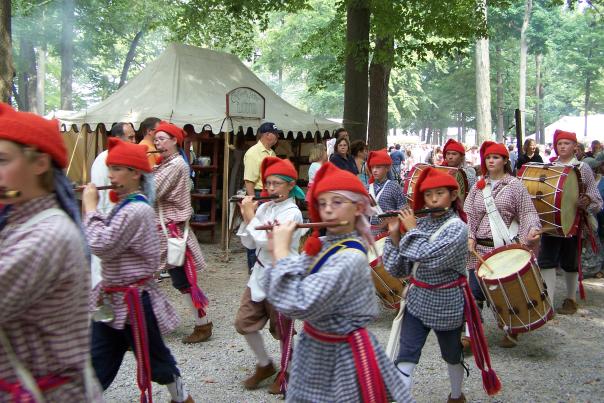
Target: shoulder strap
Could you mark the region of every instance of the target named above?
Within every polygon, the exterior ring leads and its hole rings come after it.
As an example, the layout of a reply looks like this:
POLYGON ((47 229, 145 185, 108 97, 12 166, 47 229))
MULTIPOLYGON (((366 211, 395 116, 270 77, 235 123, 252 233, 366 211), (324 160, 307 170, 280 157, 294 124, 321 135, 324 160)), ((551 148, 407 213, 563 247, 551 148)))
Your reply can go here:
MULTIPOLYGON (((429 241, 433 242, 444 232, 447 227, 454 223, 455 223, 460 220, 460 218, 456 216, 452 216, 446 221, 430 236, 429 241)), ((415 262, 413 263, 411 276, 415 277, 416 273, 417 270, 420 264, 419 262, 415 262)))
POLYGON ((62 209, 56 208, 49 208, 38 213, 19 226, 22 229, 26 229, 32 227, 50 217, 55 216, 63 216, 68 217, 66 213, 62 209))
MULTIPOLYGON (((170 238, 164 221, 162 207, 161 209, 161 205, 158 204, 159 215, 161 227, 163 232, 166 237, 166 238, 170 238)), ((189 221, 188 219, 185 223, 185 229, 184 231, 183 238, 181 238, 186 240, 188 238, 189 228, 189 221)))
MULTIPOLYGON (((31 373, 19 359, 13 349, 9 339, 1 327, 0 329, 0 344, 5 352, 12 367, 15 372, 17 377, 23 388, 30 392, 36 403, 41 403, 45 402, 43 395, 35 379, 31 373)), ((48 218, 51 215, 47 215, 48 218)))
POLYGON ((313 274, 321 270, 322 267, 327 261, 331 256, 337 253, 346 249, 354 249, 359 251, 367 255, 367 251, 362 243, 355 239, 349 238, 340 241, 329 248, 325 251, 313 262, 312 266, 308 269, 308 274, 313 274))
POLYGON ((147 204, 149 204, 148 200, 144 195, 140 194, 136 194, 128 197, 123 200, 115 209, 111 214, 109 218, 109 221, 123 208, 127 205, 132 202, 143 202, 147 204))
MULTIPOLYGON (((488 183, 482 191, 485 206, 488 217, 495 248, 513 243, 510 231, 504 222, 496 206, 492 193, 491 183, 488 183)), ((514 230, 513 226, 512 224, 512 230, 514 230)), ((508 186, 504 184, 503 186, 508 186)))

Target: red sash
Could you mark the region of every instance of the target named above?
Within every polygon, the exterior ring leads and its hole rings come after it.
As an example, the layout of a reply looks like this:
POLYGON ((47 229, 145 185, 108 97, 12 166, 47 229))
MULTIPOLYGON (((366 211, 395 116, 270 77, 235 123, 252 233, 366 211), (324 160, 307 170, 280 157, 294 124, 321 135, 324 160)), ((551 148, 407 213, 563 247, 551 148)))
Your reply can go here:
POLYGON ((388 402, 386 389, 372 344, 367 331, 365 328, 360 328, 346 335, 335 335, 322 332, 312 327, 308 322, 304 322, 304 331, 311 337, 322 342, 329 343, 348 343, 351 348, 357 373, 358 382, 361 389, 362 398, 364 402, 379 403, 384 403, 388 402))
POLYGON ((449 289, 458 287, 462 287, 464 298, 464 308, 465 318, 469 329, 471 341, 471 347, 477 367, 481 370, 483 383, 483 386, 488 395, 495 395, 501 390, 501 383, 491 365, 487 342, 485 338, 478 308, 472 294, 466 276, 462 276, 451 282, 435 285, 423 282, 411 277, 410 282, 414 285, 426 289, 449 289))
POLYGON ((281 360, 281 368, 277 377, 279 381, 281 393, 285 394, 287 390, 287 372, 291 359, 293 347, 293 337, 295 332, 294 325, 294 320, 288 318, 280 312, 277 312, 277 325, 279 330, 280 336, 281 360))
POLYGON ((151 374, 149 350, 147 329, 141 295, 138 288, 143 285, 153 277, 147 277, 134 283, 123 286, 103 286, 103 290, 108 294, 120 292, 124 293, 124 300, 127 305, 134 344, 134 351, 137 363, 137 383, 141 394, 140 399, 141 403, 147 402, 152 403, 152 397, 151 374))
MULTIPOLYGON (((35 403, 34 396, 26 389, 23 386, 19 381, 12 383, 0 379, 0 391, 6 392, 11 394, 13 403, 35 403)), ((68 383, 72 379, 68 377, 57 375, 47 375, 35 379, 40 391, 45 392, 68 383)))

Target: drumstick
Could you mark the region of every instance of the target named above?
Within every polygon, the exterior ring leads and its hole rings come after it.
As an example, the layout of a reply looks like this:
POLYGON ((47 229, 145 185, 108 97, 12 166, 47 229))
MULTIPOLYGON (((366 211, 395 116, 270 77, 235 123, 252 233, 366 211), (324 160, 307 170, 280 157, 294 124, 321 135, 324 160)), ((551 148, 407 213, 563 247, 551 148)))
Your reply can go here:
MULTIPOLYGON (((344 226, 348 225, 349 221, 342 221, 338 222, 327 222, 305 223, 300 223, 296 224, 296 229, 307 228, 322 228, 335 227, 344 226)), ((272 230, 274 225, 263 225, 254 227, 257 230, 272 230)))
MULTIPOLYGON (((428 208, 416 210, 414 212, 415 215, 422 214, 435 213, 448 211, 450 209, 447 207, 441 207, 437 208, 428 208)), ((398 211, 391 211, 393 212, 388 212, 380 214, 377 215, 378 218, 384 218, 395 217, 399 215, 401 213, 398 211)))
POLYGON ((147 151, 148 154, 159 153, 161 153, 161 151, 155 150, 151 151, 147 151))
POLYGON ((0 190, 0 199, 5 199, 16 198, 20 196, 21 194, 21 192, 17 190, 0 190))
MULTIPOLYGON (((107 190, 120 188, 123 186, 119 185, 106 185, 102 186, 97 186, 96 189, 99 190, 107 190)), ((78 186, 74 188, 74 191, 78 192, 82 192, 86 187, 87 186, 78 186)))
POLYGON ((489 272, 493 273, 494 271, 489 265, 475 250, 471 250, 471 251, 477 258, 481 263, 489 272))
MULTIPOLYGON (((270 200, 277 199, 281 197, 280 195, 271 195, 267 196, 261 196, 253 197, 252 199, 253 201, 264 200, 270 200)), ((230 202, 239 202, 243 200, 245 196, 232 196, 230 200, 230 202)))

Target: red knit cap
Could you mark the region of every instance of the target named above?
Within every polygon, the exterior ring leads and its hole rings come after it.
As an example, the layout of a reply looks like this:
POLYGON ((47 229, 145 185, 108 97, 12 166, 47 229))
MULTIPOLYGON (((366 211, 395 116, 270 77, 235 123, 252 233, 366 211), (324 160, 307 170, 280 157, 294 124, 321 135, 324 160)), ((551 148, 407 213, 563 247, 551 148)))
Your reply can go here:
POLYGON ((557 144, 559 140, 563 140, 564 139, 572 141, 576 143, 578 142, 577 139, 576 134, 577 133, 560 130, 556 130, 554 133, 553 138, 553 145, 554 151, 558 156, 557 148, 557 144))
POLYGON ((126 166, 148 172, 152 171, 147 155, 148 146, 146 145, 126 142, 114 137, 108 138, 108 155, 106 161, 106 166, 113 165, 126 166))
POLYGON ((178 145, 182 145, 185 137, 184 130, 179 127, 173 124, 163 121, 161 121, 155 130, 157 134, 157 132, 163 132, 167 133, 172 136, 177 140, 178 145))
POLYGON ((486 156, 492 154, 496 154, 509 159, 509 153, 507 147, 503 144, 490 141, 486 141, 480 146, 481 167, 482 175, 485 175, 487 173, 486 162, 486 156))
POLYGON ((413 193, 413 209, 416 210, 423 209, 425 205, 424 197, 424 193, 426 190, 439 188, 441 187, 445 187, 451 190, 458 190, 459 186, 453 175, 442 172, 432 167, 428 167, 422 171, 415 185, 413 193))
POLYGON ((15 111, 12 107, 5 103, 0 103, 0 139, 11 141, 33 147, 41 152, 49 154, 53 160, 59 167, 64 168, 67 166, 67 151, 59 130, 59 122, 56 120, 48 120, 40 116, 33 113, 15 111))
POLYGON ((298 178, 297 172, 293 164, 289 160, 276 157, 270 157, 270 156, 263 159, 261 165, 261 171, 263 184, 265 182, 267 177, 273 175, 281 175, 290 177, 294 179, 298 178))
POLYGON ((443 155, 446 156, 447 151, 455 151, 461 154, 461 155, 465 155, 466 151, 464 145, 460 143, 453 139, 449 139, 445 144, 443 150, 443 155))
MULTIPOLYGON (((323 193, 331 191, 341 190, 354 192, 369 197, 368 193, 364 186, 357 176, 347 171, 338 168, 330 162, 325 162, 317 172, 312 186, 309 191, 308 198, 308 205, 309 217, 312 222, 321 222, 318 206, 318 196, 323 193)), ((319 230, 315 229, 304 245, 304 251, 309 255, 314 256, 321 250, 321 243, 319 239, 319 230)))
POLYGON ((383 150, 371 151, 369 152, 367 160, 367 166, 370 171, 373 166, 383 165, 387 166, 392 165, 392 160, 386 149, 381 149, 383 150))

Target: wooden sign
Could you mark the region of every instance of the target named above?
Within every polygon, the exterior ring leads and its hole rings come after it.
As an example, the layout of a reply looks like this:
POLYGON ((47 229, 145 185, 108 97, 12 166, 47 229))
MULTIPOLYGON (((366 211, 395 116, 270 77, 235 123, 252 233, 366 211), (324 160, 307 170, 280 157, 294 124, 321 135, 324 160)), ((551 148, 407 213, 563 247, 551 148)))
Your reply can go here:
POLYGON ((264 119, 265 115, 265 98, 256 91, 248 87, 239 87, 226 94, 226 116, 233 117, 264 119))

